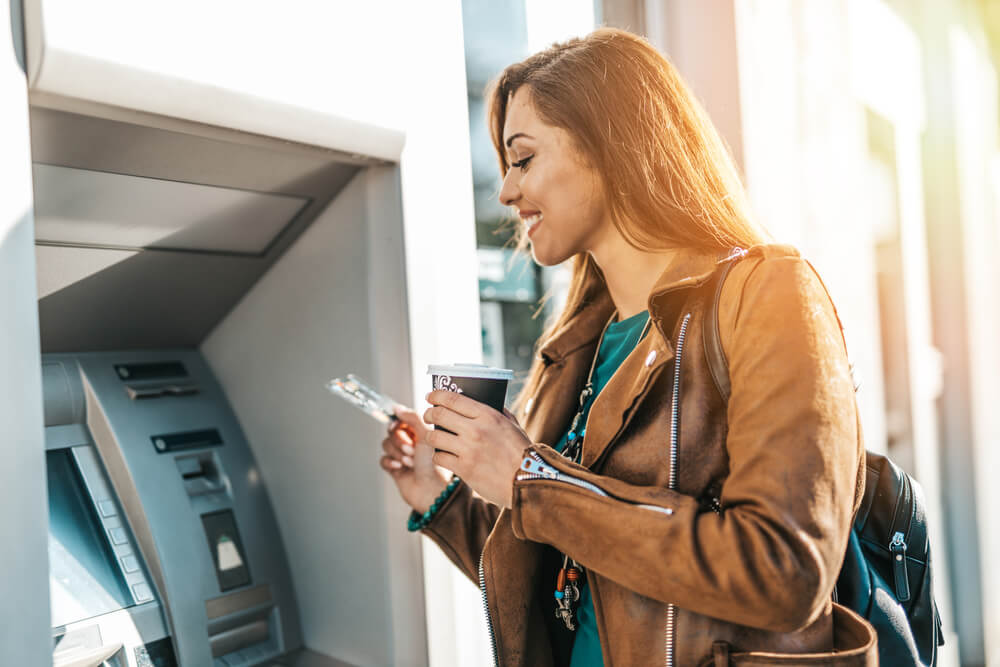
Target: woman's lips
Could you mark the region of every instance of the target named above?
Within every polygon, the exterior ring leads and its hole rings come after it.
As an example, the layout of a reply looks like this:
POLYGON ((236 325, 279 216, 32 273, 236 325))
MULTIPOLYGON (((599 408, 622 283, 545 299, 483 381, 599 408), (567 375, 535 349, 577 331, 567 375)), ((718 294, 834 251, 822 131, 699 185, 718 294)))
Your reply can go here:
POLYGON ((539 212, 535 212, 526 216, 522 213, 522 219, 527 228, 527 233, 530 238, 536 229, 543 221, 543 215, 539 212))
POLYGON ((543 224, 542 221, 540 221, 528 229, 527 235, 530 238, 536 233, 539 227, 543 224))

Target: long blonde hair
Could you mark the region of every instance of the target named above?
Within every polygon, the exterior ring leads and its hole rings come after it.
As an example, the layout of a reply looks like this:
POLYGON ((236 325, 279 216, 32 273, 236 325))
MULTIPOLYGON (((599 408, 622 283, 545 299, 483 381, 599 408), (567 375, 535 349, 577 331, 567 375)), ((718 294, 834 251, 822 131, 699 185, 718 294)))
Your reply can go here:
MULTIPOLYGON (((568 131, 579 151, 601 177, 612 223, 631 246, 648 251, 682 248, 720 251, 734 246, 747 247, 763 242, 769 235, 750 218, 744 190, 730 153, 708 117, 673 65, 642 37, 614 28, 600 28, 582 38, 567 39, 506 68, 491 84, 487 93, 487 120, 503 177, 510 167, 502 140, 508 102, 520 87, 527 86, 534 109, 545 123, 568 131)), ((573 258, 572 276, 565 305, 537 342, 539 347, 574 314, 580 304, 587 275, 597 268, 588 252, 573 258)), ((542 365, 536 353, 524 387, 531 389, 542 365)), ((523 228, 516 228, 517 250, 524 252, 528 244, 523 228)), ((512 406, 518 415, 529 391, 522 391, 512 406)))

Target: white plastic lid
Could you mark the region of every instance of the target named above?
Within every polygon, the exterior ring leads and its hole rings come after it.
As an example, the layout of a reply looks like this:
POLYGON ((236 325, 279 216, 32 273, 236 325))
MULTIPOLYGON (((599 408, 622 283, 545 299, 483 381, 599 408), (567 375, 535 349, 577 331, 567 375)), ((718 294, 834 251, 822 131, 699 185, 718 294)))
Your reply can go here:
POLYGON ((443 375, 465 377, 472 377, 490 379, 501 379, 509 381, 513 379, 513 370, 496 368, 481 364, 465 363, 463 364, 451 364, 429 365, 427 373, 430 375, 443 375))

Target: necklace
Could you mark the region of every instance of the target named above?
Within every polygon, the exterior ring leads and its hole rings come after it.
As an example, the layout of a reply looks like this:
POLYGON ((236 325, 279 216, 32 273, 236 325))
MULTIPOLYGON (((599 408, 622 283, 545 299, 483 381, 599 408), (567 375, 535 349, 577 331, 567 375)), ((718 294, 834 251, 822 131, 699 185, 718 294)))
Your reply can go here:
MULTIPOLYGON (((576 627, 573 616, 575 608, 580 598, 580 587, 583 582, 583 567, 564 553, 563 564, 557 576, 555 593, 556 605, 555 615, 563 621, 572 632, 576 627)), ((577 429, 587 407, 588 401, 593 394, 593 375, 606 332, 618 315, 617 309, 605 324, 596 348, 586 383, 579 397, 579 408, 571 423, 566 445, 561 454, 575 463, 580 463, 582 459, 582 446, 586 431, 585 427, 577 434, 577 429)), ((652 318, 649 316, 638 340, 642 340, 649 328, 652 318)))

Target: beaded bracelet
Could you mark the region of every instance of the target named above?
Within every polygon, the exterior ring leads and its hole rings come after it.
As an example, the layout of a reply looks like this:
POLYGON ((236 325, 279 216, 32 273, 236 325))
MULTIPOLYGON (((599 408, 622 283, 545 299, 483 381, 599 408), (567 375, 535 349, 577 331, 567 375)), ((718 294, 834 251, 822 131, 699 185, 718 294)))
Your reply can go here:
POLYGON ((415 510, 411 512, 408 522, 407 527, 410 532, 419 531, 428 525, 434 517, 440 508, 452 494, 457 487, 461 480, 458 476, 453 474, 452 478, 447 486, 432 504, 428 510, 422 514, 418 514, 415 510))

